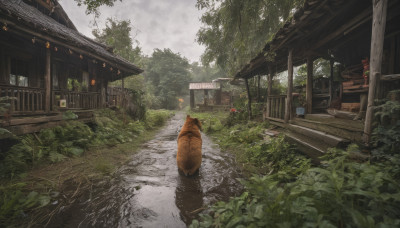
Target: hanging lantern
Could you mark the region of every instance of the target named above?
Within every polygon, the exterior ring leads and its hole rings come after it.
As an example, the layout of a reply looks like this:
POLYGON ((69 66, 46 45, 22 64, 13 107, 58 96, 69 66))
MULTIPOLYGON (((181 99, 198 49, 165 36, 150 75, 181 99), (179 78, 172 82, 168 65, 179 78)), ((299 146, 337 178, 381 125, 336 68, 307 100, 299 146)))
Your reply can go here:
POLYGON ((121 74, 120 70, 118 70, 117 75, 120 75, 121 74))
POLYGON ((83 57, 81 53, 79 57, 81 59, 83 59, 83 57))
POLYGON ((54 47, 54 51, 56 51, 57 53, 58 49, 57 47, 56 47, 54 47))
POLYGON ((91 79, 90 84, 92 86, 94 86, 96 82, 95 79, 91 79))
POLYGON ((6 23, 5 23, 2 28, 4 31, 8 31, 8 28, 6 23))
POLYGON ((49 49, 50 47, 50 42, 48 40, 45 44, 46 48, 49 49))
POLYGON ((72 50, 69 49, 68 52, 69 50, 69 54, 73 54, 72 50))
POLYGON ((102 65, 104 69, 106 67, 106 63, 104 63, 102 65))
POLYGON ((33 37, 32 39, 32 43, 35 44, 36 40, 36 37, 33 37))
POLYGON ((110 67, 110 71, 113 71, 113 69, 114 68, 110 67))

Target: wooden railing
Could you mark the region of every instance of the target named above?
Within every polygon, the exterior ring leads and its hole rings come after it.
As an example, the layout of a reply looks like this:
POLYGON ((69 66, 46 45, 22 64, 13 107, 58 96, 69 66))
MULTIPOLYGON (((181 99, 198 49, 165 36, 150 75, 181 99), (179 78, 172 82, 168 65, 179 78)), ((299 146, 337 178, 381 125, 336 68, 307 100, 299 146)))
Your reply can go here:
POLYGON ((55 106, 59 107, 60 105, 60 100, 66 100, 66 107, 64 108, 71 109, 96 109, 101 107, 101 98, 100 93, 94 92, 82 92, 64 91, 60 91, 54 90, 52 93, 53 102, 53 106, 55 106))
POLYGON ((23 87, 13 86, 8 85, 6 86, 0 86, 0 97, 10 97, 10 113, 28 113, 43 112, 45 109, 44 104, 45 106, 45 90, 40 88, 23 87))
POLYGON ((129 92, 125 89, 123 89, 119 87, 108 87, 107 90, 107 104, 110 106, 119 106, 121 107, 125 105, 124 103, 126 102, 125 99, 129 92))
POLYGON ((286 95, 274 95, 268 97, 267 108, 267 116, 265 117, 270 118, 279 119, 283 120, 284 118, 285 113, 285 109, 286 95))

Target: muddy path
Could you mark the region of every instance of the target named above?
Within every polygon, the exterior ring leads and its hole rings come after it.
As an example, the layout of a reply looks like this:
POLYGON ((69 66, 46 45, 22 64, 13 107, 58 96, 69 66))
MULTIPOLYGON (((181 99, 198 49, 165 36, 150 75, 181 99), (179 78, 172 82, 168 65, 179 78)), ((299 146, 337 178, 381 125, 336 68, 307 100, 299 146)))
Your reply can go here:
POLYGON ((185 227, 190 224, 193 219, 197 218, 199 212, 208 205, 221 200, 227 200, 233 196, 239 195, 242 191, 242 187, 237 180, 240 176, 240 171, 236 168, 233 156, 228 153, 221 152, 218 147, 206 135, 202 134, 203 144, 203 161, 199 173, 189 178, 178 173, 176 161, 177 136, 184 122, 184 113, 177 113, 167 124, 152 140, 144 144, 139 152, 133 156, 131 161, 119 169, 112 177, 95 184, 91 189, 69 206, 61 209, 47 226, 52 227, 185 227))

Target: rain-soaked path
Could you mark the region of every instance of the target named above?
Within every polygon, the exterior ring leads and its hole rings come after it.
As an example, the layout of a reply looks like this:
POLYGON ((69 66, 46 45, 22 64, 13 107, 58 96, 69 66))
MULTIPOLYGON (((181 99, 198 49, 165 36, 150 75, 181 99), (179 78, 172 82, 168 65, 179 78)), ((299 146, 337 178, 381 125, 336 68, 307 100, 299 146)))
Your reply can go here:
POLYGON ((206 135, 202 134, 203 144, 202 148, 203 156, 202 165, 198 174, 192 177, 186 177, 178 173, 176 162, 177 136, 185 118, 183 113, 177 113, 152 140, 144 144, 139 152, 133 156, 131 162, 122 167, 111 180, 106 180, 102 183, 97 184, 90 195, 80 200, 65 213, 65 217, 58 215, 55 222, 62 227, 185 227, 190 224, 193 219, 197 217, 199 211, 207 205, 222 200, 227 200, 231 197, 241 193, 242 188, 237 179, 241 176, 235 165, 234 159, 231 154, 222 152, 206 135))

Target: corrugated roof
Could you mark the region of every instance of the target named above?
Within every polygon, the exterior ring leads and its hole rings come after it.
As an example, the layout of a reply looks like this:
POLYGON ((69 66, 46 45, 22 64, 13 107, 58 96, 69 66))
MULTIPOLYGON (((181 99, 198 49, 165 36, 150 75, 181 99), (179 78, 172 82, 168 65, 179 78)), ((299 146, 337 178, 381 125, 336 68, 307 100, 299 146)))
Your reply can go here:
POLYGON ((189 89, 192 90, 207 90, 205 89, 213 90, 217 90, 221 88, 221 87, 220 83, 190 83, 189 85, 189 89))
POLYGON ((105 45, 99 43, 85 36, 78 32, 59 23, 52 18, 45 15, 35 8, 27 4, 20 0, 0 0, 0 17, 7 21, 10 20, 18 27, 24 28, 24 31, 30 31, 39 33, 50 37, 69 45, 80 49, 99 57, 109 61, 108 63, 123 68, 126 73, 137 74, 143 72, 143 70, 119 56, 107 51, 105 45))

